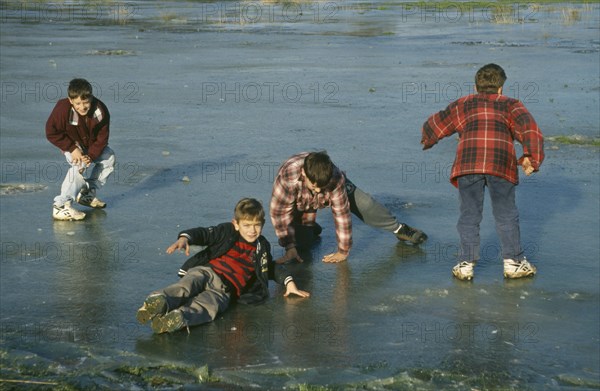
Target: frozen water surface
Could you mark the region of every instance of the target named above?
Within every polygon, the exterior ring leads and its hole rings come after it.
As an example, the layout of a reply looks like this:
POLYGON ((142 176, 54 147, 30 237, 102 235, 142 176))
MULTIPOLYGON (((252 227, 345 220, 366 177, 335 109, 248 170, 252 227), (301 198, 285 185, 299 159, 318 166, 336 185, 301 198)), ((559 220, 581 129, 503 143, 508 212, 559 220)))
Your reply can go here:
MULTIPOLYGON (((473 10, 459 3, 422 9, 384 2, 128 2, 66 3, 3 1, 0 29, 1 123, 1 223, 0 346, 2 388, 147 389, 151 388, 264 389, 330 388, 335 389, 595 389, 599 388, 599 160, 597 142, 599 136, 599 12, 597 4, 513 5, 505 23, 494 23, 495 6, 473 10), (354 248, 346 264, 322 264, 321 257, 334 250, 335 239, 330 211, 320 211, 318 221, 325 227, 321 240, 303 253, 306 263, 291 266, 301 287, 312 292, 310 300, 283 299, 281 287, 272 286, 272 299, 258 307, 234 306, 214 323, 171 335, 157 335, 135 322, 135 312, 148 292, 173 282, 185 255, 163 253, 181 229, 230 220, 235 202, 243 196, 254 196, 268 203, 274 174, 280 162, 295 152, 325 148, 355 183, 390 207, 399 218, 428 232, 430 241, 419 248, 399 244, 394 237, 355 222, 354 248), (456 250, 457 196, 448 179, 456 143, 450 138, 426 153, 420 150, 420 127, 426 117, 472 89, 475 70, 489 61, 501 64, 509 74, 504 93, 523 100, 547 137, 569 136, 587 146, 548 141, 543 171, 519 184, 518 199, 526 254, 540 269, 535 279, 505 282, 492 217, 488 206, 482 226, 483 255, 474 282, 463 284, 450 277, 456 250), (67 169, 59 153, 44 138, 44 124, 57 99, 66 95, 66 83, 75 76, 88 78, 112 113, 110 146, 117 152, 118 168, 101 194, 109 206, 76 223, 52 222, 51 203, 67 169)), ((264 233, 282 255, 268 221, 264 233)))

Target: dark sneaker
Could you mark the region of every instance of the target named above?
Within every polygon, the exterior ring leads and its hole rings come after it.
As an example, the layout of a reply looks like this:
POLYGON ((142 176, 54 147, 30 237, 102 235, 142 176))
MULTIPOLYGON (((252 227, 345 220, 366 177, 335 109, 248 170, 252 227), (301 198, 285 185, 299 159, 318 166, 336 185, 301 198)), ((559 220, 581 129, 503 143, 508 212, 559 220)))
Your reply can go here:
POLYGON ((163 316, 157 316, 152 319, 151 327, 154 333, 158 334, 163 333, 170 333, 174 332, 183 328, 187 328, 187 325, 183 317, 183 313, 179 310, 174 310, 170 312, 163 316))
POLYGON ((534 276, 537 271, 536 267, 529 263, 525 258, 521 261, 516 261, 512 259, 504 259, 504 277, 506 278, 513 279, 534 276))
POLYGON ((427 240, 427 235, 420 230, 411 227, 406 224, 402 224, 401 228, 400 228, 395 234, 399 240, 406 241, 410 242, 414 244, 421 244, 427 240))
POLYGON ((150 320, 159 315, 164 315, 167 311, 167 306, 166 297, 162 294, 156 294, 147 297, 144 302, 143 306, 138 309, 136 316, 137 320, 142 324, 146 323, 150 320))
POLYGON ((475 262, 462 261, 453 267, 452 272, 453 275, 460 280, 464 280, 468 281, 473 279, 474 275, 474 270, 475 262))
POLYGON ((106 207, 106 203, 97 198, 94 190, 84 190, 82 189, 78 195, 76 201, 81 205, 93 208, 101 209, 106 207))

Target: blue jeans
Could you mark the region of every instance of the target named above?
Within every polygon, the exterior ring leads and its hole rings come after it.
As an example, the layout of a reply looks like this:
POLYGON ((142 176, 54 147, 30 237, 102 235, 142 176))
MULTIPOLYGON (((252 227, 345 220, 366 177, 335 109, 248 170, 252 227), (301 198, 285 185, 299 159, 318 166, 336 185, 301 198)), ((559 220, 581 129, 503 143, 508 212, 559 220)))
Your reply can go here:
POLYGON ((114 171, 115 159, 115 155, 111 148, 106 146, 99 157, 92 163, 95 165, 86 179, 83 175, 87 169, 81 164, 73 164, 70 151, 64 153, 67 162, 71 165, 61 186, 61 194, 54 198, 54 204, 61 206, 67 202, 75 200, 81 189, 87 186, 88 189, 96 190, 105 184, 110 174, 114 171))
POLYGON ((479 234, 482 217, 485 187, 488 187, 491 200, 493 213, 496 225, 496 230, 500 240, 503 259, 512 259, 519 261, 524 259, 520 238, 519 216, 515 201, 515 185, 505 179, 491 175, 474 174, 458 177, 458 183, 460 203, 460 216, 457 224, 457 228, 460 238, 459 262, 464 261, 478 261, 480 256, 480 238, 479 234))

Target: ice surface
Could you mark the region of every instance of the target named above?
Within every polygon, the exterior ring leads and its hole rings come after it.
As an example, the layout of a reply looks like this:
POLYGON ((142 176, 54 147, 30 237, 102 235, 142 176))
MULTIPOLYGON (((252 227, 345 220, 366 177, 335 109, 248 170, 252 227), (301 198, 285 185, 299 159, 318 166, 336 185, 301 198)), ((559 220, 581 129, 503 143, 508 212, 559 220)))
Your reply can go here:
MULTIPOLYGON (((517 191, 525 253, 540 271, 534 279, 504 282, 492 216, 487 200, 481 234, 483 253, 473 283, 463 284, 450 277, 456 250, 457 193, 447 180, 457 144, 450 138, 426 153, 420 149, 420 128, 426 117, 472 89, 473 74, 481 65, 495 61, 507 70, 506 94, 523 100, 547 136, 582 135, 591 140, 600 136, 598 4, 564 6, 580 9, 580 19, 570 24, 561 7, 513 5, 514 24, 491 23, 492 9, 474 11, 438 6, 426 10, 385 3, 174 2, 137 2, 61 3, 3 2, 0 28, 2 107, 0 115, 1 191, 0 336, 3 379, 30 380, 124 389, 205 382, 211 385, 293 389, 306 385, 371 389, 424 388, 550 388, 599 386, 599 148, 548 141, 547 159, 538 175, 522 179, 517 191), (298 151, 325 149, 355 183, 388 206, 401 220, 427 231, 430 241, 418 248, 399 244, 393 236, 354 222, 354 248, 346 264, 323 264, 320 258, 336 248, 330 211, 320 211, 318 221, 325 228, 320 241, 304 254, 305 264, 291 266, 301 288, 313 292, 310 300, 283 299, 281 287, 272 286, 272 299, 258 307, 234 306, 214 323, 171 335, 153 336, 149 328, 135 323, 135 312, 150 291, 173 282, 185 255, 165 255, 165 249, 182 229, 228 221, 238 198, 253 195, 268 205, 273 177, 280 162, 298 151), (99 194, 109 205, 77 223, 52 222, 50 208, 67 168, 60 154, 44 137, 44 124, 57 99, 66 96, 66 84, 73 77, 87 77, 112 114, 110 145, 117 154, 118 168, 99 194)), ((269 221, 263 231, 274 246, 274 256, 282 255, 269 221)))

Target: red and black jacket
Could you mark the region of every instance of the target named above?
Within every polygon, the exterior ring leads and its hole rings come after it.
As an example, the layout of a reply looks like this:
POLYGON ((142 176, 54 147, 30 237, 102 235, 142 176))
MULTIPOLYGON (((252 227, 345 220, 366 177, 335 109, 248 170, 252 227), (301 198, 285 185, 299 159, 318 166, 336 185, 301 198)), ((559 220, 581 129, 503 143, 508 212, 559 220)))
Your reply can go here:
MULTIPOLYGON (((206 266, 210 260, 217 258, 227 253, 240 238, 232 223, 223 223, 216 226, 195 228, 182 231, 178 234, 187 238, 190 245, 206 246, 206 248, 191 257, 183 264, 178 273, 180 277, 185 276, 190 268, 198 266, 206 266)), ((277 265, 272 258, 270 244, 262 234, 257 241, 257 249, 253 256, 256 278, 245 290, 237 301, 247 304, 257 304, 269 298, 268 283, 269 278, 281 284, 286 284, 293 279, 286 269, 284 265, 277 265)))

